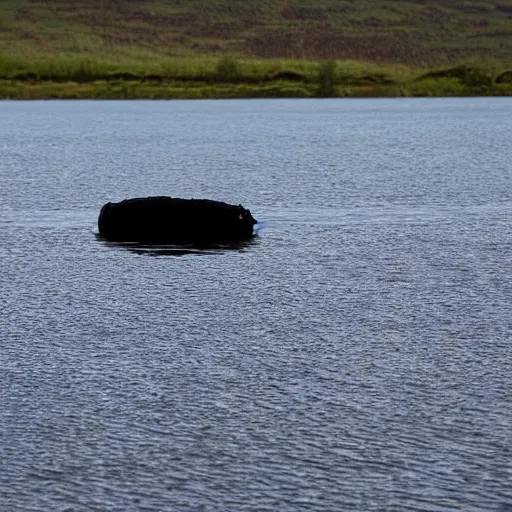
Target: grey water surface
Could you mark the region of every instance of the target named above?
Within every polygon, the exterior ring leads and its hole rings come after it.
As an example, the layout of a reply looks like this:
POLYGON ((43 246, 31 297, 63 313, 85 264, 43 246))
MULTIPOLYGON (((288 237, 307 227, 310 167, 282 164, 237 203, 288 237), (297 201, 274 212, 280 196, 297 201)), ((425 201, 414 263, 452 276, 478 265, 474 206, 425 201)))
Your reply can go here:
POLYGON ((440 511, 512 511, 512 99, 461 99, 48 102, 0 102, 0 511, 440 511), (103 202, 148 195, 209 198, 246 206, 260 222, 256 238, 245 245, 201 250, 125 246, 106 243, 96 236, 96 218, 103 202))

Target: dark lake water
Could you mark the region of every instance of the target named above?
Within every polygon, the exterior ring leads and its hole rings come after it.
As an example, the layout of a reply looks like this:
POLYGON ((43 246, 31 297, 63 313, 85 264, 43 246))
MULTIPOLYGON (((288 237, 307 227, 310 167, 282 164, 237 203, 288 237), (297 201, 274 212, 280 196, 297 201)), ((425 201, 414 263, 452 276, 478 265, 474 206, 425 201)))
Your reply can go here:
POLYGON ((512 511, 512 98, 492 99, 311 100, 130 102, 0 102, 0 511, 90 511, 512 511), (260 222, 256 239, 238 248, 194 252, 107 245, 96 236, 96 219, 103 202, 148 195, 212 198, 246 206, 260 222))

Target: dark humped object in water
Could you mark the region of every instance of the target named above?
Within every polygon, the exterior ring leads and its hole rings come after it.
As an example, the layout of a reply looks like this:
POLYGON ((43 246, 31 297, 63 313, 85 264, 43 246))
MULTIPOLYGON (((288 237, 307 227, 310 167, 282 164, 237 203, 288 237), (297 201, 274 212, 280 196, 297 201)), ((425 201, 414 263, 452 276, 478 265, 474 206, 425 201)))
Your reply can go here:
POLYGON ((222 202, 204 199, 186 199, 158 196, 154 197, 128 199, 117 203, 108 202, 101 209, 98 220, 99 234, 112 241, 136 242, 152 244, 212 244, 244 240, 253 236, 253 227, 257 222, 248 209, 222 202))

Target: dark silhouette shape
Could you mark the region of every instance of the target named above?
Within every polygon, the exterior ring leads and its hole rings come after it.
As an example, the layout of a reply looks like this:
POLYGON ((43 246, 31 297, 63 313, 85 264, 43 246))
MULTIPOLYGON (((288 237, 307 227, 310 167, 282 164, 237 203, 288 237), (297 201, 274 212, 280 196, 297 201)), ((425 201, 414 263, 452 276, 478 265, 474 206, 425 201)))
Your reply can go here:
POLYGON ((454 78, 463 79, 467 74, 472 72, 472 68, 465 64, 453 67, 442 69, 441 70, 431 71, 421 75, 417 80, 421 80, 431 78, 454 78))
POLYGON ((505 71, 496 78, 496 83, 512 83, 512 71, 505 71))
POLYGON ((127 199, 118 203, 107 203, 101 209, 98 220, 99 233, 107 239, 115 241, 138 242, 153 244, 211 244, 248 239, 253 235, 253 227, 257 222, 252 216, 249 210, 240 205, 236 206, 222 202, 202 199, 186 199, 158 196, 154 197, 127 199))
POLYGON ((275 80, 300 81, 303 81, 305 77, 301 74, 293 71, 281 71, 277 73, 273 76, 274 81, 275 80))

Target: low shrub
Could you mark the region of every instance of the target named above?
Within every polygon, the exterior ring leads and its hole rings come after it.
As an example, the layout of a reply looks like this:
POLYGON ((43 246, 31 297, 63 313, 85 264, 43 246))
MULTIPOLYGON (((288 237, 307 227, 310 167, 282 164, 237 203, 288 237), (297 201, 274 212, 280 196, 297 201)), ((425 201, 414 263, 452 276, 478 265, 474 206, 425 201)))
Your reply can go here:
POLYGON ((235 58, 228 56, 224 56, 219 59, 216 68, 215 73, 215 77, 217 81, 224 82, 236 82, 240 80, 240 72, 239 65, 235 58))
POLYGON ((327 60, 320 63, 318 73, 318 78, 319 84, 317 94, 320 97, 333 97, 335 94, 337 63, 333 60, 327 60))

